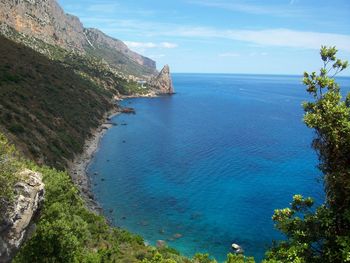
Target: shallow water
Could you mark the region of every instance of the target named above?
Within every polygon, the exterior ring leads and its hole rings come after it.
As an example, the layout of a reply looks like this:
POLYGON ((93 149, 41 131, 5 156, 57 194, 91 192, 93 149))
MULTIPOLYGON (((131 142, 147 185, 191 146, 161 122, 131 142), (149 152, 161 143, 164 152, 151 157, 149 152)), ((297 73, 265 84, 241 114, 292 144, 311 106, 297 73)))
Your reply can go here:
MULTIPOLYGON (((232 242, 240 244, 248 254, 261 259, 271 240, 281 238, 273 228, 272 216, 274 209, 288 206, 294 193, 316 197, 319 202, 323 201, 322 184, 318 183, 319 173, 316 168, 317 158, 310 146, 313 134, 302 122, 301 101, 309 99, 297 76, 225 75, 197 74, 175 74, 173 77, 177 95, 149 99, 143 98, 124 100, 124 104, 136 109, 137 115, 118 115, 112 120, 120 125, 111 128, 101 141, 101 146, 89 167, 95 196, 107 215, 117 225, 139 234, 153 245, 159 238, 189 257, 196 252, 208 252, 221 261, 227 256, 232 242)), ((350 79, 341 79, 345 86, 349 86, 350 79)))

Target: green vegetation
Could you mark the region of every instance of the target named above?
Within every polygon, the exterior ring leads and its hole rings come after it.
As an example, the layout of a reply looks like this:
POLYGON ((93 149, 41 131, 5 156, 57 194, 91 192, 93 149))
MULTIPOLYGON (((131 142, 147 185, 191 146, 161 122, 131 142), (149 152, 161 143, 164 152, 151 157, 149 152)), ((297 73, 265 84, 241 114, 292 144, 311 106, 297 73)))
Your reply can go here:
POLYGON ((21 163, 18 160, 18 156, 13 146, 9 144, 8 140, 0 133, 0 221, 4 214, 7 206, 13 200, 14 196, 14 186, 18 179, 18 172, 21 167, 21 163))
POLYGON ((154 69, 148 67, 142 66, 128 57, 124 54, 113 49, 112 49, 106 45, 100 45, 93 41, 94 49, 90 46, 86 47, 85 48, 89 55, 106 61, 107 63, 125 74, 132 75, 136 76, 151 75, 155 73, 154 69))
POLYGON ((307 263, 318 262, 350 262, 350 129, 350 92, 345 99, 342 99, 340 89, 334 78, 338 73, 347 68, 348 63, 336 58, 337 50, 333 47, 322 47, 320 52, 323 63, 319 76, 314 72, 310 74, 304 72, 304 80, 308 93, 312 95, 313 101, 304 103, 305 116, 304 121, 308 127, 313 128, 317 134, 313 142, 313 147, 318 154, 320 162, 319 167, 323 174, 323 179, 325 187, 326 199, 325 203, 317 208, 313 207, 314 201, 310 198, 304 198, 299 195, 294 196, 293 201, 290 208, 276 210, 273 217, 277 227, 288 239, 275 245, 267 254, 268 262, 303 262, 307 263))
POLYGON ((2 62, 0 66, 0 124, 10 135, 10 139, 15 141, 20 150, 32 159, 60 169, 64 168, 67 160, 71 159, 75 153, 82 151, 85 139, 89 136, 92 128, 97 127, 105 112, 112 107, 111 100, 113 93, 108 90, 101 88, 92 82, 83 78, 65 65, 48 59, 29 48, 14 43, 0 36, 0 58, 2 62))

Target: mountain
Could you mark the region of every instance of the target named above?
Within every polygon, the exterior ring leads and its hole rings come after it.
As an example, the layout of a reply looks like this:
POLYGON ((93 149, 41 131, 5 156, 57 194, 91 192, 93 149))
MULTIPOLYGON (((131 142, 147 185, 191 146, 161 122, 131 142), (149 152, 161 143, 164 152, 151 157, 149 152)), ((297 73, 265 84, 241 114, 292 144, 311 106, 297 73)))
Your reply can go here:
POLYGON ((121 41, 110 37, 105 34, 99 30, 95 29, 84 29, 85 36, 88 41, 89 45, 85 47, 85 51, 89 54, 105 60, 108 64, 117 69, 128 74, 146 77, 150 75, 152 76, 157 74, 156 67, 156 62, 139 54, 132 51, 121 41))
POLYGON ((77 53, 81 55, 90 56, 101 60, 120 73, 122 73, 124 78, 134 80, 149 80, 157 75, 156 62, 149 58, 143 56, 132 51, 121 41, 108 36, 102 32, 96 29, 84 28, 78 17, 66 14, 55 0, 0 0, 0 23, 5 24, 21 34, 40 40, 47 44, 61 48, 67 51, 77 53))

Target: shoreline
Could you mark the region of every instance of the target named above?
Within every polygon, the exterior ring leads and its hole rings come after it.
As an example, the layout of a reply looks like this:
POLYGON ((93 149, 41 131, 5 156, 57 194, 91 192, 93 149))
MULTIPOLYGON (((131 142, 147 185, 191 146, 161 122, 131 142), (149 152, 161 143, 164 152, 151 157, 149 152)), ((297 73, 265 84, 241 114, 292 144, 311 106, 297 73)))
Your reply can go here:
POLYGON ((106 112, 102 120, 100 125, 92 131, 92 136, 87 139, 84 144, 83 148, 83 152, 75 156, 73 161, 69 162, 67 170, 73 182, 78 189, 86 205, 89 210, 98 214, 102 216, 102 208, 95 199, 94 195, 91 188, 91 182, 90 178, 87 173, 87 169, 100 145, 101 140, 105 134, 110 128, 114 126, 110 121, 110 119, 117 115, 121 114, 119 106, 114 106, 110 111, 106 112))
POLYGON ((67 171, 76 187, 77 187, 80 193, 79 193, 86 205, 89 210, 95 213, 103 216, 107 218, 103 213, 103 210, 99 203, 96 200, 91 187, 91 181, 89 176, 87 173, 87 169, 100 145, 100 141, 108 130, 115 125, 111 122, 111 118, 123 113, 119 103, 125 99, 136 98, 152 98, 159 97, 158 95, 151 93, 150 94, 138 95, 123 96, 119 98, 115 98, 113 103, 114 105, 112 109, 106 112, 100 122, 99 126, 92 131, 92 135, 85 140, 82 153, 76 155, 73 160, 68 163, 67 171))

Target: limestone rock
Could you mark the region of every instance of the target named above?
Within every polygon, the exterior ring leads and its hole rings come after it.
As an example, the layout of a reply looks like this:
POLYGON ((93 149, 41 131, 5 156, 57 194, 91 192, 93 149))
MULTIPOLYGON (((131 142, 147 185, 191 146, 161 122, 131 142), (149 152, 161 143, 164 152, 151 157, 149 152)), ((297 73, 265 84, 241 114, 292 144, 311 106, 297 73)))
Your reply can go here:
POLYGON ((0 217, 0 262, 9 262, 21 245, 29 235, 34 226, 33 220, 38 213, 42 205, 44 198, 44 185, 42 181, 42 174, 28 170, 25 170, 20 173, 21 182, 18 182, 15 186, 16 197, 14 203, 8 208, 4 215, 0 217))
POLYGON ((174 90, 172 82, 171 74, 170 73, 170 69, 168 65, 165 65, 157 77, 153 78, 150 82, 150 86, 156 90, 156 93, 161 94, 174 94, 174 90))
POLYGON ((82 54, 88 53, 94 55, 108 63, 112 67, 122 72, 136 76, 153 76, 157 74, 155 61, 130 50, 125 43, 119 40, 108 36, 96 29, 85 29, 78 17, 65 13, 56 0, 0 0, 0 33, 7 35, 2 31, 7 30, 4 24, 27 36, 42 40, 46 43, 54 46, 58 46, 66 50, 82 54))
POLYGON ((25 34, 42 40, 47 43, 59 46, 68 50, 84 51, 84 46, 87 41, 84 33, 84 29, 82 24, 78 18, 74 16, 65 14, 63 10, 55 0, 0 0, 0 22, 3 22, 20 32, 25 34))

